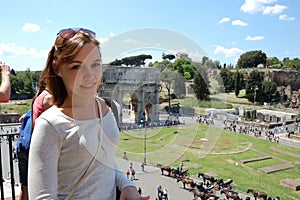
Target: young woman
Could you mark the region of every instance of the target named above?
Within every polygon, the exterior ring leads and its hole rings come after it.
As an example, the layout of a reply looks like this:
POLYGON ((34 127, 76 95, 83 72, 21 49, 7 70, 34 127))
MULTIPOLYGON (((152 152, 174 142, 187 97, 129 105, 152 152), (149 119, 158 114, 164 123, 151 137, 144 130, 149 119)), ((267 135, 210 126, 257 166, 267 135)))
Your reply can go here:
POLYGON ((36 121, 32 137, 29 155, 28 189, 30 199, 89 199, 114 200, 116 196, 116 187, 121 190, 121 200, 128 200, 149 199, 149 197, 141 197, 133 183, 121 172, 115 167, 115 155, 119 139, 119 131, 112 112, 103 99, 97 97, 97 91, 102 79, 102 64, 99 43, 95 38, 95 33, 87 29, 70 29, 60 30, 54 44, 49 53, 45 69, 47 86, 52 95, 53 106, 41 114, 36 121))

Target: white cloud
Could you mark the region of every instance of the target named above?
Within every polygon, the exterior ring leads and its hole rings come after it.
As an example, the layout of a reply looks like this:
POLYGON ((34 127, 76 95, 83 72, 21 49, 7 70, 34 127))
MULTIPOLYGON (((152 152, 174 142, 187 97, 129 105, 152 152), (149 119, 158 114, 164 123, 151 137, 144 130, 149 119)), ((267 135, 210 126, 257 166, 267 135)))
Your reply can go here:
POLYGON ((226 56, 224 57, 234 57, 242 53, 244 51, 240 49, 235 47, 228 49, 225 48, 219 45, 217 45, 213 53, 214 54, 222 54, 226 56))
POLYGON ((279 20, 290 21, 296 20, 295 19, 295 17, 289 17, 286 15, 280 15, 279 18, 279 20))
POLYGON ((277 14, 281 12, 285 9, 288 7, 282 5, 268 6, 265 5, 271 4, 277 1, 278 0, 245 0, 244 4, 240 8, 242 12, 253 14, 260 12, 263 12, 263 14, 277 14))
POLYGON ((110 39, 110 38, 115 36, 116 34, 111 32, 110 31, 109 36, 108 38, 97 38, 97 40, 101 43, 103 43, 110 39))
POLYGON ((244 39, 247 40, 253 41, 260 40, 264 40, 265 38, 265 36, 248 36, 244 39))
POLYGON ((248 24, 240 20, 233 20, 232 23, 233 26, 247 26, 248 24))
POLYGON ((115 33, 110 32, 109 36, 112 37, 116 35, 115 33))
POLYGON ((40 26, 36 24, 29 23, 25 23, 25 24, 22 28, 23 31, 28 32, 36 32, 40 31, 40 26))
POLYGON ((230 20, 230 18, 222 18, 219 22, 219 23, 223 23, 231 21, 230 20))
POLYGON ((45 50, 41 50, 39 51, 33 48, 28 48, 23 46, 19 46, 15 44, 11 43, 7 44, 0 44, 0 55, 5 55, 7 54, 8 56, 17 57, 24 56, 28 56, 36 58, 46 58, 48 53, 49 52, 45 50))
POLYGON ((52 24, 52 20, 48 19, 47 18, 46 23, 51 24, 52 24))
POLYGON ((283 10, 287 9, 287 6, 281 5, 276 4, 275 6, 269 6, 265 7, 265 10, 264 8, 263 13, 264 15, 269 14, 278 14, 282 12, 283 10))

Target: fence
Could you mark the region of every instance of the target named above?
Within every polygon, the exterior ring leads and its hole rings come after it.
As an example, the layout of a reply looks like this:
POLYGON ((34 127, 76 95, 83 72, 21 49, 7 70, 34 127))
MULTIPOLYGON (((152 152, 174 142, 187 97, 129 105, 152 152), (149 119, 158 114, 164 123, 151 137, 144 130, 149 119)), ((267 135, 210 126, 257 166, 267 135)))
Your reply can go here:
MULTIPOLYGON (((10 183, 11 187, 11 199, 14 200, 16 199, 15 190, 15 176, 18 176, 18 174, 15 175, 14 164, 14 160, 16 157, 14 150, 15 148, 13 144, 17 139, 19 135, 20 134, 16 130, 12 131, 8 131, 5 133, 0 133, 0 175, 2 179, 0 182, 1 196, 1 200, 5 200, 5 193, 3 179, 3 167, 9 163, 10 183), (8 151, 4 152, 7 153, 9 155, 3 155, 2 148, 3 150, 2 145, 8 145, 8 151), (3 160, 7 160, 5 156, 9 156, 8 157, 8 163, 3 163, 3 160), (6 141, 6 143, 3 142, 6 141)), ((13 127, 20 126, 20 123, 11 123, 9 124, 0 124, 1 129, 2 131, 0 132, 4 132, 3 126, 4 127, 13 127)))

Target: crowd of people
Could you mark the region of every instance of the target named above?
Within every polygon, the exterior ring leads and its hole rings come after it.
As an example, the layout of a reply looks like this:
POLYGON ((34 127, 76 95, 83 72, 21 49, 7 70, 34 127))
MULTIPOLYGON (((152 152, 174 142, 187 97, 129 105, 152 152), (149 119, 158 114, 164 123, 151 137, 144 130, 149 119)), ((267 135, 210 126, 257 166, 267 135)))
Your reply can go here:
POLYGON ((272 130, 268 128, 264 127, 258 127, 250 125, 251 124, 245 125, 237 125, 237 122, 233 121, 231 122, 227 122, 225 121, 223 122, 224 126, 224 130, 229 130, 233 132, 236 132, 246 134, 251 134, 255 136, 256 137, 260 137, 264 136, 265 138, 271 142, 274 142, 279 143, 280 139, 280 137, 275 133, 285 133, 286 130, 287 132, 286 128, 278 127, 276 127, 272 130))

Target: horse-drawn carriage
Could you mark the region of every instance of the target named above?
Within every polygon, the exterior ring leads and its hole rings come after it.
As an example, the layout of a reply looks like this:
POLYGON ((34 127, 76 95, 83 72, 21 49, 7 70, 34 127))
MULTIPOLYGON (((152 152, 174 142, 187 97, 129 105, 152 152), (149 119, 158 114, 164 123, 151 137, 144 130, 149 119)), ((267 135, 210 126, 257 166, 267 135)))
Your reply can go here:
POLYGON ((167 175, 172 177, 175 178, 182 176, 187 177, 189 177, 190 176, 188 170, 189 169, 187 169, 180 171, 179 168, 172 168, 169 166, 162 166, 160 167, 162 175, 165 175, 165 172, 167 172, 167 175))

